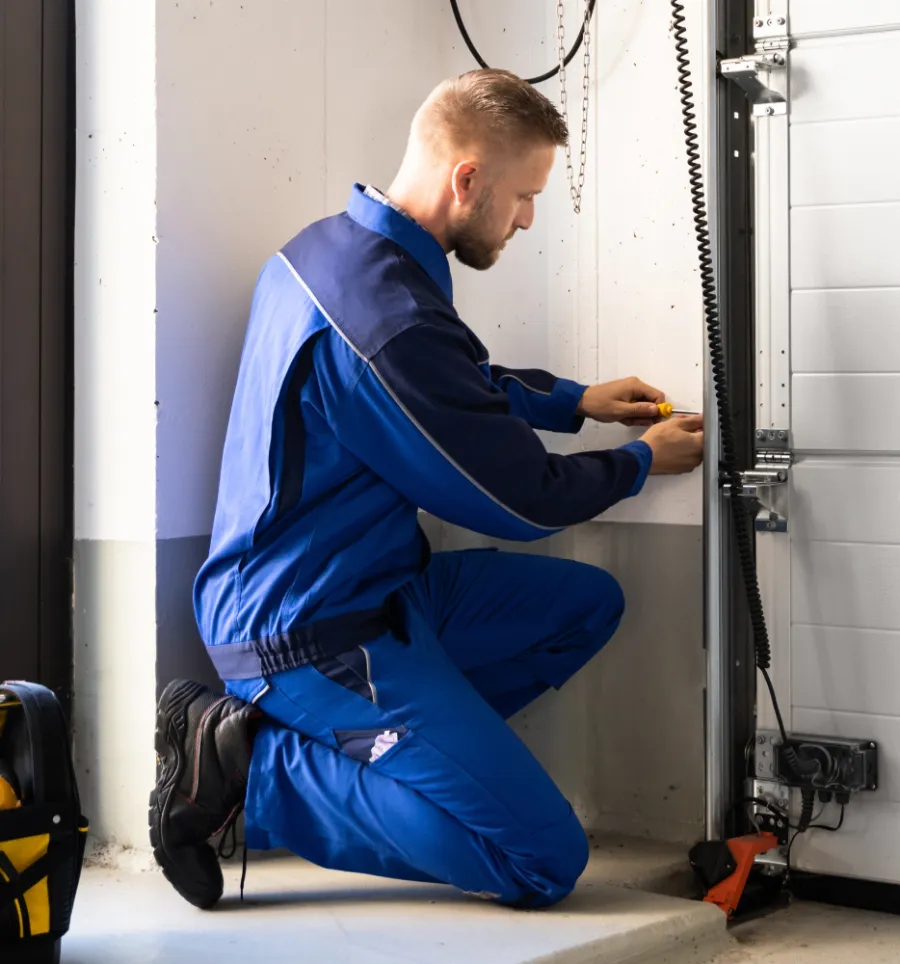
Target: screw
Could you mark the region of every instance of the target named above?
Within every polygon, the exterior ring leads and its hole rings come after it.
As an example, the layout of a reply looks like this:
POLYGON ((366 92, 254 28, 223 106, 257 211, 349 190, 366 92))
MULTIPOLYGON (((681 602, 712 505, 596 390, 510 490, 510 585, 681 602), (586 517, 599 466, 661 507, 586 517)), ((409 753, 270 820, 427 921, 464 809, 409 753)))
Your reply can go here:
POLYGON ((786 432, 782 431, 778 433, 779 440, 780 439, 784 440, 786 437, 786 432))
POLYGON ((763 746, 766 742, 766 738, 763 736, 758 736, 757 739, 757 743, 763 746))
POLYGON ((777 17, 777 24, 780 25, 785 25, 787 20, 783 17, 779 17, 778 19, 777 17))
POLYGON ((767 107, 765 111, 766 115, 770 116, 774 115, 775 111, 773 107, 767 107))
POLYGON ((770 522, 768 523, 767 524, 767 529, 771 531, 776 529, 776 523, 774 522, 770 522))
POLYGON ((767 25, 769 26, 773 26, 774 21, 772 20, 774 19, 770 18, 767 21, 767 25))
POLYGON ((760 27, 760 28, 764 26, 764 22, 763 19, 756 19, 755 23, 756 27, 760 27))
POLYGON ((52 817, 52 822, 56 825, 60 824, 61 822, 61 817, 58 815, 54 815, 53 819, 52 817))

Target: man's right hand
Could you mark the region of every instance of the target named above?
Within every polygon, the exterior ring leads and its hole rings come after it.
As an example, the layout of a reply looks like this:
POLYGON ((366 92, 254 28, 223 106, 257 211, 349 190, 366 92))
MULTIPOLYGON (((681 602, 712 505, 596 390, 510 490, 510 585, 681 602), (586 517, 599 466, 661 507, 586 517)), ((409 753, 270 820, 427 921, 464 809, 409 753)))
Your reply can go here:
POLYGON ((640 438, 652 449, 653 457, 650 475, 672 475, 690 473, 702 463, 703 455, 703 415, 676 417, 655 425, 640 438))

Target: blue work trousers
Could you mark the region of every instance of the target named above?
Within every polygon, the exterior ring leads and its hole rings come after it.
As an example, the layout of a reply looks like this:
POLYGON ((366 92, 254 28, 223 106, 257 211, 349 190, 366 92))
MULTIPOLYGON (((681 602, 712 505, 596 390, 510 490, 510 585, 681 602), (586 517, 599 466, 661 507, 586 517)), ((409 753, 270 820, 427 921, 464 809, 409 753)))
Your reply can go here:
POLYGON ((285 848, 322 867, 413 881, 440 882, 503 904, 531 908, 554 904, 570 892, 587 864, 588 842, 571 805, 505 721, 550 687, 558 688, 601 649, 618 627, 625 602, 615 578, 598 568, 568 560, 484 550, 435 554, 425 572, 399 593, 406 639, 386 636, 342 656, 259 680, 230 684, 230 693, 255 701, 266 717, 255 739, 246 805, 247 844, 253 849, 285 848))

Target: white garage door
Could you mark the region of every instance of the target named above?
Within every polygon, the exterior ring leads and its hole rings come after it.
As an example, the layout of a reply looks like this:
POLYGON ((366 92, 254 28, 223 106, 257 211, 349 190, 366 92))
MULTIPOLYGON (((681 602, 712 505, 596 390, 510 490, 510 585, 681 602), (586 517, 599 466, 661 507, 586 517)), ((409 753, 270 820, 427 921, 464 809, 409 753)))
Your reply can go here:
MULTIPOLYGON (((788 114, 757 119, 758 428, 788 429, 795 457, 789 489, 776 497, 776 506, 788 520, 788 532, 759 535, 760 574, 773 642, 773 675, 789 731, 874 739, 880 746, 878 790, 854 797, 840 833, 811 831, 796 841, 791 862, 808 871, 900 882, 900 0, 758 0, 757 15, 765 19, 783 17, 794 45, 778 84, 788 84, 788 114)), ((760 726, 775 728, 767 694, 760 697, 760 726)), ((819 822, 832 823, 840 812, 832 803, 819 822)))

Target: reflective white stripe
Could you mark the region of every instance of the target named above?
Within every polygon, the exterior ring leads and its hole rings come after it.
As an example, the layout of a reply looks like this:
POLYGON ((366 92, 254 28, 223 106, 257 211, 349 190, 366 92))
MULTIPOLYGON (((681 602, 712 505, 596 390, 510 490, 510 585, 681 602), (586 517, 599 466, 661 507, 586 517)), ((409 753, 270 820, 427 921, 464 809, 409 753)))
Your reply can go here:
POLYGON ((251 704, 256 704, 266 693, 270 691, 271 686, 267 684, 251 699, 251 704))
POLYGON ((378 706, 378 696, 376 688, 372 680, 370 654, 364 645, 359 647, 364 654, 366 662, 367 682, 371 690, 373 703, 378 706))
POLYGON ((514 375, 510 374, 503 374, 498 381, 501 382, 505 379, 510 379, 516 381, 532 393, 548 397, 553 393, 542 391, 529 385, 521 379, 514 375))
POLYGON ((333 321, 282 251, 279 255, 326 320, 357 355, 366 362, 381 384, 408 419, 431 445, 472 485, 495 504, 516 519, 538 530, 550 533, 561 531, 562 527, 552 527, 540 525, 522 516, 504 504, 466 472, 427 432, 418 422, 382 377, 373 363, 362 354, 333 321))
POLYGON ((290 271, 316 306, 322 315, 353 351, 363 360, 368 361, 365 357, 347 337, 335 324, 302 278, 298 273, 294 267, 281 251, 277 254, 287 266, 290 271))
POLYGON ((555 532, 560 531, 560 527, 550 527, 540 525, 522 516, 504 504, 466 472, 427 432, 416 420, 380 374, 374 364, 370 360, 369 367, 390 396, 409 420, 426 439, 462 476, 495 504, 513 517, 538 530, 549 532, 555 532))

